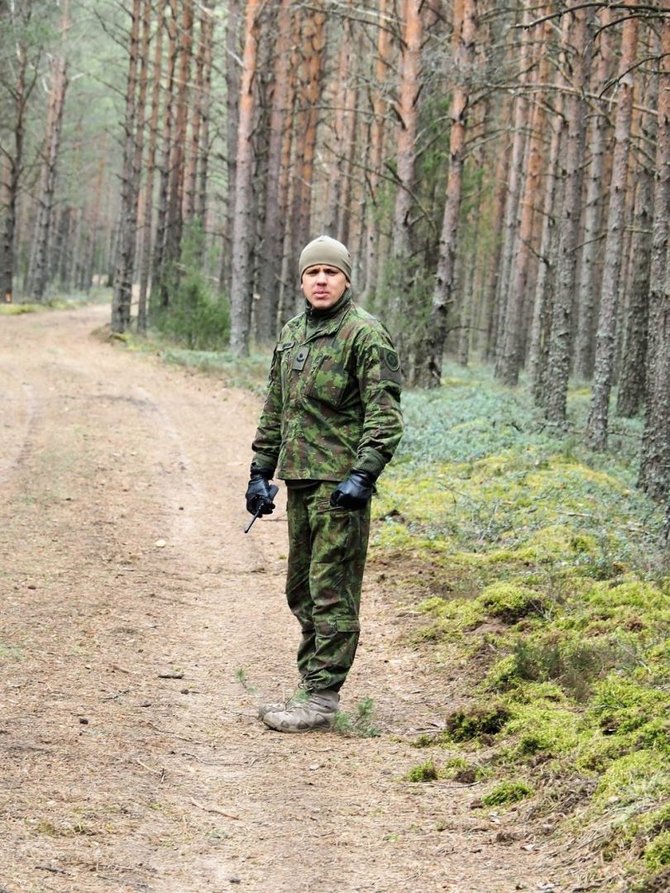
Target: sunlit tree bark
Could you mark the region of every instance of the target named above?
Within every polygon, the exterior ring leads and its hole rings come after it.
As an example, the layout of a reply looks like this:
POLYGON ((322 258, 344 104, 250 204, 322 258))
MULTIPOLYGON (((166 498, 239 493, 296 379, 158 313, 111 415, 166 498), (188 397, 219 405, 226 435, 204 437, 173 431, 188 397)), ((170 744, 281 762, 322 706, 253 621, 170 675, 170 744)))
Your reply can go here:
POLYGON ((286 224, 287 191, 286 184, 286 161, 283 152, 291 122, 291 117, 295 92, 295 69, 291 65, 291 46, 295 16, 289 0, 281 0, 278 11, 276 52, 274 58, 274 88, 269 126, 266 210, 264 221, 259 274, 259 298, 257 312, 257 337, 261 340, 272 340, 276 335, 277 318, 280 294, 286 224))
MULTIPOLYGON (((317 144, 317 131, 320 118, 319 102, 324 84, 326 56, 326 26, 327 18, 322 0, 317 1, 304 13, 300 47, 302 55, 298 77, 298 106, 295 122, 294 169, 291 187, 292 193, 291 224, 289 244, 289 279, 294 283, 297 279, 297 260, 301 249, 316 233, 312 232, 312 195, 317 144)), ((291 316, 300 305, 301 299, 297 291, 294 306, 287 305, 291 316)))
POLYGON ((245 21, 245 36, 239 109, 238 140, 236 157, 237 161, 233 235, 231 297, 231 328, 230 347, 237 356, 248 354, 251 316, 251 272, 250 257, 254 200, 252 187, 253 165, 252 137, 255 107, 254 98, 254 79, 256 72, 258 41, 257 18, 262 0, 248 0, 245 21))
POLYGON ((362 301, 366 302, 377 290, 379 278, 380 233, 379 220, 381 175, 386 133, 386 114, 388 106, 388 99, 386 95, 391 42, 389 30, 386 26, 387 0, 379 0, 377 7, 378 31, 375 60, 373 70, 374 76, 368 91, 371 116, 369 131, 369 147, 367 156, 368 162, 366 176, 365 261, 364 266, 365 282, 362 291, 362 301))

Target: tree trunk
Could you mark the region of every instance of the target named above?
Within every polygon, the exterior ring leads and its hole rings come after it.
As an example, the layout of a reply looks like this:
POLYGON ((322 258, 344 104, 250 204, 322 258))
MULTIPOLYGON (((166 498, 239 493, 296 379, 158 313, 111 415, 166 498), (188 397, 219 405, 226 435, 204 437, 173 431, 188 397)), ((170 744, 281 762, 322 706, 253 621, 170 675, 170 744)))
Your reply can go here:
POLYGON ((255 108, 254 95, 254 80, 256 73, 258 42, 258 32, 257 17, 261 7, 261 0, 248 0, 245 21, 245 39, 239 109, 238 138, 236 158, 236 184, 233 223, 232 275, 231 284, 231 325, 230 346, 235 356, 247 356, 249 349, 249 342, 252 299, 250 253, 251 248, 253 211, 253 155, 252 138, 255 108))
POLYGON ((572 71, 571 90, 566 101, 566 139, 562 209, 559 225, 559 242, 557 255, 556 284, 551 317, 551 335, 547 368, 547 381, 545 411, 548 421, 558 425, 565 424, 570 361, 573 307, 576 273, 576 265, 581 209, 582 166, 584 154, 586 110, 583 97, 586 86, 590 59, 586 12, 584 8, 578 8, 567 16, 564 28, 567 54, 572 49, 572 71))
POLYGON ((168 201, 165 241, 166 250, 165 263, 170 272, 170 278, 173 285, 179 278, 178 264, 180 259, 184 220, 183 211, 185 179, 185 163, 189 110, 190 72, 192 57, 193 0, 182 0, 182 14, 179 39, 176 108, 174 135, 171 147, 168 201))
POLYGON ((374 78, 369 90, 369 101, 372 111, 372 117, 369 133, 367 188, 369 199, 367 206, 365 237, 365 283, 361 296, 361 301, 366 304, 377 290, 379 278, 379 221, 376 219, 379 213, 380 196, 378 194, 384 152, 386 99, 386 87, 390 40, 388 29, 384 26, 387 12, 387 0, 380 0, 377 4, 377 19, 378 23, 377 50, 374 66, 374 78))
POLYGON ((124 157, 121 181, 121 205, 115 269, 111 327, 113 332, 124 333, 130 325, 138 214, 138 199, 140 168, 143 142, 144 110, 146 95, 146 55, 149 39, 151 0, 132 0, 128 74, 126 94, 124 157), (140 25, 142 30, 142 38, 140 41, 140 25))
POLYGON ((617 310, 624 240, 626 186, 627 182, 633 105, 633 80, 631 72, 635 62, 639 27, 638 19, 632 15, 624 22, 618 83, 618 100, 615 128, 615 143, 607 223, 607 236, 596 346, 594 380, 590 411, 586 431, 587 444, 594 450, 605 450, 607 443, 610 393, 613 379, 617 310))
POLYGON ((650 313, 645 420, 638 485, 651 497, 658 500, 667 499, 670 491, 670 390, 667 385, 670 380, 670 283, 667 263, 670 229, 670 17, 665 17, 660 26, 662 55, 659 60, 658 136, 656 146, 656 179, 649 300, 650 313))
POLYGON ((290 124, 295 91, 294 69, 290 66, 291 56, 290 50, 295 17, 291 9, 290 0, 281 0, 278 12, 278 29, 274 67, 274 89, 269 128, 266 210, 263 226, 259 279, 259 297, 256 320, 256 333, 259 341, 274 340, 276 334, 286 220, 280 209, 286 203, 286 190, 282 180, 284 158, 282 153, 287 128, 290 124))
POLYGON ((388 322, 397 345, 407 380, 411 383, 415 375, 412 366, 410 331, 412 327, 411 320, 407 318, 411 313, 409 299, 412 293, 411 284, 413 280, 412 235, 412 210, 415 204, 417 132, 418 128, 418 99, 421 88, 421 49, 423 30, 419 5, 411 0, 404 0, 402 7, 403 26, 398 96, 396 111, 399 122, 397 133, 396 171, 397 178, 392 227, 392 245, 393 261, 388 283, 392 291, 389 309, 388 322))
POLYGON ((156 303, 163 308, 168 307, 169 297, 166 280, 168 213, 170 174, 170 162, 174 137, 175 123, 174 109, 176 90, 175 72, 178 53, 177 0, 169 0, 169 14, 167 18, 168 47, 165 80, 167 92, 163 110, 162 141, 162 152, 156 214, 156 231, 152 261, 151 294, 152 303, 158 297, 156 303))
MULTIPOLYGON (((295 283, 297 279, 297 260, 302 247, 316 234, 312 232, 312 195, 317 142, 317 132, 320 116, 319 104, 325 71, 326 51, 326 16, 322 0, 311 4, 309 14, 305 17, 301 42, 303 53, 300 67, 299 110, 296 121, 295 171, 292 185, 293 205, 291 215, 291 227, 289 261, 289 280, 295 283)), ((302 305, 302 296, 297 292, 293 310, 302 305)))
MULTIPOLYGON (((517 383, 526 345, 524 335, 528 325, 525 315, 529 300, 531 281, 531 264, 539 252, 535 223, 543 192, 546 187, 546 170, 544 166, 543 148, 545 137, 547 112, 544 100, 537 94, 533 100, 530 112, 530 129, 524 175, 520 194, 515 258, 512 267, 501 350, 499 354, 498 375, 504 384, 514 387, 517 383)), ((549 83, 550 75, 549 43, 553 30, 551 23, 546 22, 539 39, 539 62, 536 80, 539 85, 549 83)))
MULTIPOLYGON (((587 178, 584 217, 584 233, 579 270, 574 372, 577 379, 586 380, 593 374, 594 351, 594 324, 597 305, 596 294, 596 276, 603 214, 606 153, 610 129, 607 113, 609 102, 600 97, 596 102, 589 126, 590 137, 588 147, 590 157, 587 178)), ((599 85, 609 84, 613 68, 612 53, 611 10, 603 9, 600 14, 599 59, 596 78, 599 85)))
MULTIPOLYGON (((648 330, 651 251, 651 235, 653 226, 654 174, 651 162, 646 155, 639 162, 630 255, 630 278, 629 295, 624 322, 624 340, 617 398, 617 414, 624 417, 634 417, 644 405, 645 393, 645 376, 648 330)), ((657 144, 657 123, 655 115, 642 111, 640 115, 640 128, 643 141, 650 146, 657 144)), ((643 106, 647 109, 656 109, 658 105, 658 78, 652 75, 648 79, 643 95, 643 106)))
MULTIPOLYGON (((28 293, 35 301, 43 301, 49 281, 49 245, 53 220, 53 214, 62 125, 68 81, 68 66, 66 58, 60 55, 53 58, 51 66, 51 78, 40 191, 38 201, 38 210, 34 246, 29 275, 28 293)), ((70 27, 69 10, 69 0, 63 0, 61 23, 61 38, 63 39, 70 27)))
MULTIPOLYGON (((524 28, 521 33, 520 67, 521 75, 520 89, 514 98, 514 113, 513 138, 508 176, 508 187, 503 228, 503 247, 501 269, 498 281, 498 309, 499 313, 497 354, 495 370, 496 376, 504 383, 512 385, 517 383, 520 359, 519 354, 521 318, 521 310, 524 294, 514 286, 524 286, 527 267, 527 246, 523 245, 520 230, 521 196, 524 168, 528 169, 525 160, 529 127, 529 103, 525 90, 526 72, 530 66, 530 33, 524 28), (519 264, 518 277, 514 277, 515 264, 519 264)), ((523 20, 527 24, 530 17, 527 1, 524 5, 523 20)))
POLYGON ((539 406, 546 402, 546 380, 549 352, 549 342, 557 253, 556 202, 559 155, 564 127, 563 108, 564 102, 563 95, 559 92, 555 102, 554 115, 551 125, 551 136, 546 169, 542 210, 542 228, 540 238, 538 273, 536 277, 528 355, 529 377, 534 403, 539 406))
POLYGON ((145 165, 143 221, 139 268, 139 286, 137 328, 140 334, 146 334, 148 322, 148 308, 147 303, 151 265, 151 251, 152 245, 154 184, 160 104, 160 93, 163 58, 163 38, 166 25, 165 17, 167 0, 160 0, 155 14, 157 19, 152 67, 152 81, 151 110, 149 120, 149 131, 145 165))
MULTIPOLYGON (((183 212, 183 220, 188 223, 197 220, 204 227, 203 215, 199 212, 198 192, 200 172, 207 154, 206 147, 207 134, 206 130, 207 112, 209 101, 209 88, 211 84, 211 64, 212 58, 211 37, 213 16, 211 7, 204 4, 200 8, 199 27, 199 37, 195 57, 195 82, 193 86, 193 94, 188 157, 186 161, 184 179, 183 212)), ((204 257, 200 247, 198 260, 201 264, 204 257)))
POLYGON ((196 218, 202 222, 203 228, 207 231, 207 196, 209 177, 211 96, 213 61, 214 16, 216 0, 203 0, 201 8, 201 38, 203 46, 203 82, 202 87, 200 143, 199 166, 197 180, 194 213, 196 218))
POLYGON ((226 117, 225 125, 226 167, 227 176, 225 217, 222 241, 222 258, 219 278, 221 290, 229 294, 231 286, 233 237, 234 229, 234 212, 236 196, 238 128, 242 70, 240 61, 241 53, 240 47, 241 7, 240 0, 230 0, 227 4, 226 37, 226 117))
POLYGON ((0 243, 0 302, 12 303, 14 291, 15 239, 17 221, 17 209, 20 183, 23 170, 25 127, 25 119, 28 100, 37 80, 37 66, 31 78, 28 74, 28 56, 26 48, 18 41, 15 47, 17 65, 15 80, 10 89, 13 104, 12 124, 13 150, 7 145, 0 145, 0 157, 2 161, 2 206, 4 210, 4 224, 2 228, 2 239, 0 243))
POLYGON ((439 258, 426 339, 422 351, 423 359, 419 366, 418 382, 427 387, 438 387, 441 383, 443 356, 447 333, 447 316, 454 299, 455 265, 458 240, 466 130, 469 98, 468 75, 472 68, 477 27, 474 0, 454 0, 453 11, 453 35, 452 40, 455 70, 464 73, 453 85, 451 96, 449 154, 449 167, 446 189, 446 199, 439 248, 439 258))

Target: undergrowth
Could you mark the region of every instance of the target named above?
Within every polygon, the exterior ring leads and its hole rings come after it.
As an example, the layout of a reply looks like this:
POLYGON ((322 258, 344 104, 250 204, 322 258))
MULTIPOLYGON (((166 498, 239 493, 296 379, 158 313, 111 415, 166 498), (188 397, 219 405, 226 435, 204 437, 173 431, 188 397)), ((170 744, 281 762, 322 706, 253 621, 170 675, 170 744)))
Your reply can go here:
MULTIPOLYGON (((455 368, 440 390, 404 394, 406 433, 394 462, 381 480, 373 554, 420 618, 412 642, 433 655, 437 666, 460 667, 468 684, 464 704, 444 717, 444 729, 430 738, 422 735, 416 746, 448 749, 484 768, 491 782, 480 804, 501 806, 526 798, 537 815, 562 816, 561 828, 599 851, 602 859, 624 873, 627 884, 650 890, 670 863, 670 578, 660 544, 663 512, 634 488, 641 422, 615 419, 608 453, 592 454, 580 444, 588 401, 583 390, 569 395, 569 434, 549 428, 534 410, 526 392, 502 389, 483 373, 455 368)), ((416 768, 416 781, 430 771, 442 772, 437 758, 429 758, 416 768)))

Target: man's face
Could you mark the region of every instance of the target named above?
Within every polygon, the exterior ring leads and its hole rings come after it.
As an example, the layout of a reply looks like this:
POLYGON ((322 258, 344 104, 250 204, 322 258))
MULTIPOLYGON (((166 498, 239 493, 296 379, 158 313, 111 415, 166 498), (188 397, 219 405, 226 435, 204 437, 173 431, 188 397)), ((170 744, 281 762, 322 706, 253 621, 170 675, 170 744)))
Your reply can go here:
POLYGON ((301 288, 306 299, 315 310, 324 310, 333 307, 341 298, 349 284, 345 274, 337 268, 327 265, 314 265, 307 268, 303 274, 301 282, 301 288))

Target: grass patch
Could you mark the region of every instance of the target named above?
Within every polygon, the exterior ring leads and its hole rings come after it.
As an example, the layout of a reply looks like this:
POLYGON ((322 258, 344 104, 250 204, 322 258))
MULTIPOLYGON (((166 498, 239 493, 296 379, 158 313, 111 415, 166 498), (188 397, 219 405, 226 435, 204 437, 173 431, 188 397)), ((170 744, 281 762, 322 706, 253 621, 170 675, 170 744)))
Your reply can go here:
POLYGON ((433 760, 428 760, 413 767, 406 773, 405 780, 414 783, 424 783, 438 780, 439 776, 439 772, 433 760))
POLYGON ((354 714, 344 711, 340 711, 336 714, 333 727, 336 732, 347 737, 379 737, 380 732, 374 721, 374 701, 370 698, 364 698, 357 704, 354 714))
POLYGON ((180 366, 189 370, 222 379, 228 387, 248 390, 261 397, 265 392, 271 359, 271 351, 256 352, 245 358, 236 357, 229 350, 197 350, 179 346, 157 331, 152 331, 145 338, 129 332, 124 339, 129 349, 158 356, 162 361, 170 365, 180 366))
MULTIPOLYGON (((407 431, 394 462, 381 480, 372 553, 374 566, 384 568, 385 586, 396 587, 415 617, 410 641, 440 666, 456 668, 468 681, 464 704, 445 717, 444 730, 416 741, 418 747, 447 747, 468 765, 475 763, 500 780, 499 796, 505 802, 507 780, 533 772, 533 810, 563 816, 565 827, 576 817, 572 832, 612 863, 620 859, 632 882, 653 884, 667 871, 669 854, 670 744, 670 579, 667 558, 659 548, 664 513, 635 488, 641 423, 637 420, 614 420, 609 453, 591 454, 582 446, 580 433, 567 435, 549 428, 535 412, 526 393, 499 388, 486 373, 453 369, 440 390, 403 396, 407 431)), ((588 410, 588 395, 579 390, 569 395, 570 428, 579 433, 588 410)))

